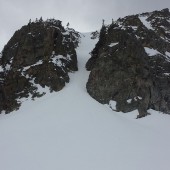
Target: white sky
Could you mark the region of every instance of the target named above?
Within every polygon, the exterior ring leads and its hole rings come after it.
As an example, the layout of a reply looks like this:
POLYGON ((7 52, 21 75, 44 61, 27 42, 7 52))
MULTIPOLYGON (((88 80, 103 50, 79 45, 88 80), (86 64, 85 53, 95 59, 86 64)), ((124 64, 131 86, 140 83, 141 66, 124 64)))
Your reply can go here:
POLYGON ((49 1, 41 0, 0 0, 0 24, 1 22, 0 31, 0 51, 17 29, 20 29, 23 25, 27 24, 30 18, 33 20, 37 18, 43 17, 43 19, 52 18, 58 19, 63 21, 63 26, 68 22, 70 23, 70 27, 72 27, 78 31, 84 32, 93 31, 100 28, 102 23, 102 19, 106 19, 106 23, 111 23, 112 18, 115 19, 131 14, 134 14, 143 12, 147 12, 155 10, 159 10, 165 8, 170 8, 170 0, 149 0, 151 1, 145 0, 47 0, 49 1))

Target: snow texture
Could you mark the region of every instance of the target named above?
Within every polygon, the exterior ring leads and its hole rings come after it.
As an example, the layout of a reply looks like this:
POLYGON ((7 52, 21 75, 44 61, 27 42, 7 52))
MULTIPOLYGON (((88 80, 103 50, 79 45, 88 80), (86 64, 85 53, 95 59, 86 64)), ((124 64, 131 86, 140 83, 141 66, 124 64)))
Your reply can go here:
POLYGON ((48 93, 44 96, 34 101, 28 100, 24 102, 19 110, 7 115, 1 114, 0 119, 0 169, 5 170, 168 170, 170 166, 170 135, 169 131, 170 125, 170 116, 150 110, 151 115, 141 119, 135 119, 137 115, 137 111, 126 114, 119 112, 115 112, 107 105, 102 105, 89 96, 86 90, 86 84, 89 74, 85 69, 85 64, 90 56, 89 53, 94 47, 96 40, 91 40, 90 33, 82 35, 81 43, 77 50, 78 57, 79 71, 75 73, 70 73, 70 81, 62 91, 55 93, 48 93))
POLYGON ((147 18, 147 16, 140 16, 139 18, 143 24, 144 24, 146 28, 153 30, 152 26, 151 26, 150 22, 147 21, 148 16, 147 18))
POLYGON ((111 100, 109 103, 109 105, 111 109, 116 111, 116 101, 111 100))
POLYGON ((3 72, 3 68, 4 67, 0 66, 0 72, 3 72))
POLYGON ((165 76, 170 76, 170 73, 164 73, 165 76))
POLYGON ((146 47, 144 47, 145 51, 149 56, 153 56, 159 54, 161 53, 157 51, 157 50, 146 47))
POLYGON ((107 46, 112 47, 118 44, 118 42, 116 43, 112 43, 109 45, 107 46))
POLYGON ((28 66, 24 67, 23 71, 25 71, 31 68, 32 67, 39 65, 40 65, 44 62, 41 60, 38 61, 38 62, 30 66, 28 66))
POLYGON ((168 56, 170 59, 170 52, 167 52, 165 53, 167 57, 168 56))
POLYGON ((130 104, 132 101, 132 99, 128 99, 127 102, 128 103, 130 104))

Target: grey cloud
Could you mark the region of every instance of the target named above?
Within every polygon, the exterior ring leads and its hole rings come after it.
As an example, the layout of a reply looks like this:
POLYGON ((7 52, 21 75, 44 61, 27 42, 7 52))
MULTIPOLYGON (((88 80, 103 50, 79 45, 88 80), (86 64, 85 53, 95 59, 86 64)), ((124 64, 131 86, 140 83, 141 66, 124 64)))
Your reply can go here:
POLYGON ((64 25, 68 22, 70 22, 70 26, 73 27, 77 30, 82 32, 86 32, 98 29, 101 27, 102 19, 106 19, 106 23, 111 23, 112 18, 116 19, 127 15, 149 11, 158 10, 170 7, 170 0, 156 0, 152 1, 144 0, 46 0, 48 1, 42 0, 0 0, 0 21, 1 25, 0 30, 0 52, 4 44, 8 41, 15 31, 25 24, 27 24, 30 18, 33 20, 36 18, 40 18, 41 16, 45 19, 53 17, 62 20, 64 25))

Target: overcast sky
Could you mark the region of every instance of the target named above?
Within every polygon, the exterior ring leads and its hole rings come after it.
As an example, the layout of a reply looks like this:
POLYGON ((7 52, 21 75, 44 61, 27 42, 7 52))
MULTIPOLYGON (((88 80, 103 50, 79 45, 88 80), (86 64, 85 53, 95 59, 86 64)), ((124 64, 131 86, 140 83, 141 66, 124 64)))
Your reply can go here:
POLYGON ((0 51, 10 38, 17 29, 26 24, 27 24, 30 18, 33 20, 37 18, 43 17, 43 19, 52 18, 58 19, 63 21, 63 26, 68 22, 70 23, 70 27, 72 27, 79 31, 84 32, 93 31, 100 28, 102 23, 102 19, 106 19, 106 23, 111 23, 112 18, 115 19, 131 14, 134 14, 143 12, 147 12, 155 10, 159 10, 165 8, 170 8, 170 0, 45 0, 0 0, 0 51))

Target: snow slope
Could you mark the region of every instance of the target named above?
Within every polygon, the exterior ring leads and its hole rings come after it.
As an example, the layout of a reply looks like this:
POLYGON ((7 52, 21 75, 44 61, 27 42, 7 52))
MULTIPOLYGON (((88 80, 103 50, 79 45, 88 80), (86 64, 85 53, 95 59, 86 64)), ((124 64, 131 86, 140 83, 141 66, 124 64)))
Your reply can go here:
POLYGON ((151 115, 141 119, 135 119, 137 112, 134 112, 126 114, 113 112, 108 106, 100 104, 89 96, 86 90, 86 83, 88 79, 89 72, 85 71, 85 64, 90 56, 88 54, 93 48, 96 42, 90 39, 90 34, 86 33, 82 37, 80 46, 77 50, 78 58, 79 71, 71 75, 70 83, 61 91, 57 93, 48 94, 41 98, 34 101, 29 100, 23 103, 20 110, 7 115, 0 115, 0 170, 168 170, 170 166, 170 116, 166 115, 150 110, 151 115))

